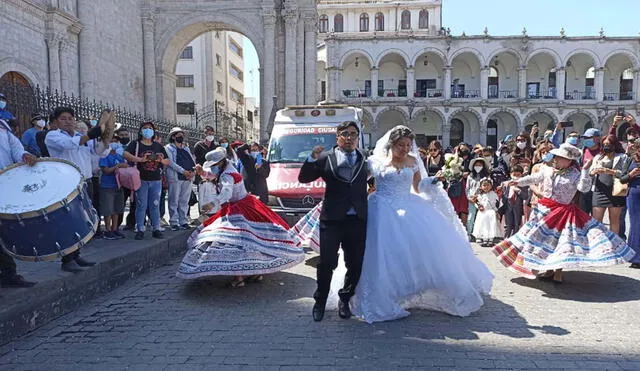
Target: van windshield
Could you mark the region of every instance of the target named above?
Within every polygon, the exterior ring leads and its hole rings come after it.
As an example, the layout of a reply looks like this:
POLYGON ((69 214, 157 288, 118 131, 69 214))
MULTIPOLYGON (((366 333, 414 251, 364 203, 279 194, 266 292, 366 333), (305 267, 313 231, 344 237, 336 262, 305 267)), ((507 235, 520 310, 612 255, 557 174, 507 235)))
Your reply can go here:
POLYGON ((327 149, 335 146, 336 140, 335 127, 327 127, 323 128, 300 128, 286 129, 274 134, 269 145, 268 160, 272 163, 300 163, 305 161, 311 153, 314 146, 321 145, 327 149))

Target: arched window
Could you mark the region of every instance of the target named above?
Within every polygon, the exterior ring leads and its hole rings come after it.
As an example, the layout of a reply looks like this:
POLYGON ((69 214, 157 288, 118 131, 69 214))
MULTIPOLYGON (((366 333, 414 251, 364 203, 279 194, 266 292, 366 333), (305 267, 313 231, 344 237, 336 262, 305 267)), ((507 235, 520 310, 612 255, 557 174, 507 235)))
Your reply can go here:
POLYGON ((450 139, 450 143, 449 145, 453 147, 464 141, 464 125, 461 120, 457 119, 451 120, 450 139))
POLYGON ((497 148, 498 139, 497 132, 498 134, 497 121, 496 119, 489 119, 487 125, 487 127, 486 142, 488 146, 492 146, 493 148, 497 148))
POLYGON ((334 17, 334 32, 343 32, 344 30, 344 26, 343 15, 341 14, 336 14, 334 17))
POLYGON ((368 32, 369 30, 369 18, 368 14, 364 13, 363 12, 360 16, 360 32, 368 32))
POLYGON ((495 67, 491 66, 489 71, 488 84, 488 97, 491 98, 498 98, 499 92, 499 75, 498 71, 495 67))
POLYGON ((319 17, 318 29, 320 33, 324 33, 328 32, 329 24, 328 20, 328 16, 325 14, 324 14, 319 17))
POLYGON ((428 20, 429 16, 427 11, 425 10, 421 10, 419 13, 419 29, 428 29, 429 25, 429 21, 428 20))
POLYGON ((409 10, 404 10, 401 15, 401 29, 403 30, 407 30, 411 29, 411 14, 409 10))
POLYGON ((384 15, 380 12, 378 12, 375 16, 375 31, 384 31, 384 15))

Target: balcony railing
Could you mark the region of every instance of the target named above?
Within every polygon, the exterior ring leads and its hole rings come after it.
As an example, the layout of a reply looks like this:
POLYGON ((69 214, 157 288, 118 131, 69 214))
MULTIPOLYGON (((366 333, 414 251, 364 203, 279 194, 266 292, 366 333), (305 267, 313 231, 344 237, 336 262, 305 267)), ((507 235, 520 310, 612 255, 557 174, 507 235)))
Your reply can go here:
POLYGON ((442 89, 419 89, 414 92, 414 97, 417 98, 441 98, 445 95, 444 94, 442 89))
POLYGON ((498 92, 490 92, 488 96, 489 99, 513 99, 518 97, 518 93, 517 90, 502 90, 498 92))
POLYGON ((346 90, 342 90, 342 95, 346 98, 365 98, 370 96, 366 90, 362 89, 357 89, 353 90, 345 89, 346 90))
POLYGON ((395 97, 406 97, 407 95, 407 90, 405 89, 379 89, 378 92, 379 96, 382 97, 390 98, 395 97))
POLYGON ((451 94, 451 98, 459 99, 468 98, 480 98, 480 90, 466 90, 462 91, 461 90, 457 91, 452 91, 451 94))
POLYGON ((565 95, 565 100, 594 100, 595 98, 595 91, 585 92, 573 91, 575 92, 566 92, 565 95))
POLYGON ((627 92, 623 92, 622 94, 616 93, 604 93, 604 100, 607 101, 615 101, 619 100, 621 101, 630 100, 634 100, 635 98, 635 92, 631 91, 627 92))
POLYGON ((551 88, 553 89, 543 90, 537 93, 530 93, 527 95, 528 99, 557 99, 556 90, 555 88, 551 88))

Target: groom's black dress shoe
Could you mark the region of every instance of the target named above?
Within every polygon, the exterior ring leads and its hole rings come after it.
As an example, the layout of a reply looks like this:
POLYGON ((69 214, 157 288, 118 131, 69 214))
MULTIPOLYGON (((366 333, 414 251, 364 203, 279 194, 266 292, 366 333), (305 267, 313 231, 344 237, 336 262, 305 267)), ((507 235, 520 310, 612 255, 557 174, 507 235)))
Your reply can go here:
POLYGON ((319 322, 317 321, 322 321, 325 311, 325 305, 317 302, 313 305, 312 313, 314 321, 319 322))
POLYGON ((349 319, 352 315, 352 313, 349 306, 349 303, 344 301, 340 300, 338 304, 338 313, 341 318, 345 319, 349 319))

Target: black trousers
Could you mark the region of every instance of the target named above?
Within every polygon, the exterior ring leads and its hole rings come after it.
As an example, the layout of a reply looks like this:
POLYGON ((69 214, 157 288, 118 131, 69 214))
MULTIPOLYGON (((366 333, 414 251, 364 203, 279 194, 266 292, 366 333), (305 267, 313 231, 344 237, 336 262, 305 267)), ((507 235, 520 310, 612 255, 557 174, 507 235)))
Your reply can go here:
POLYGON ((16 264, 13 258, 9 255, 2 249, 0 249, 0 277, 10 277, 16 274, 16 264))
MULTIPOLYGON (((93 182, 92 178, 90 178, 85 180, 86 188, 88 195, 90 200, 93 200, 94 194, 94 189, 93 182)), ((64 256, 61 260, 63 264, 71 261, 77 259, 80 255, 80 249, 79 249, 75 251, 74 252, 64 256)), ((100 219, 98 217, 98 223, 100 223, 100 219)))
POLYGON ((328 296, 333 272, 337 266, 339 257, 338 252, 341 245, 344 254, 344 258, 347 271, 343 288, 339 292, 339 296, 342 301, 347 301, 353 296, 361 274, 366 240, 366 219, 361 219, 356 216, 349 216, 343 221, 321 221, 320 228, 320 261, 317 267, 317 289, 314 295, 316 301, 325 304, 328 296))
POLYGON ((593 193, 594 192, 590 191, 585 193, 580 193, 579 202, 579 207, 588 214, 592 216, 593 200, 592 202, 593 194, 593 193))
POLYGON ((505 225, 504 230, 504 238, 511 237, 513 234, 517 233, 521 226, 522 218, 522 212, 521 208, 516 208, 511 205, 508 205, 505 211, 504 218, 505 225))

